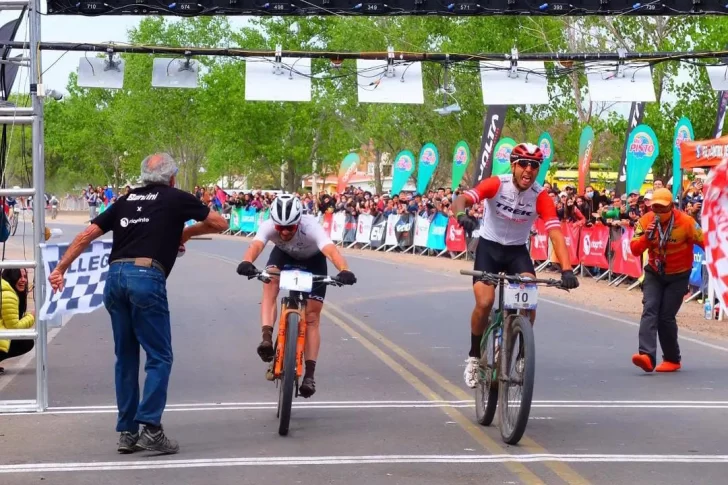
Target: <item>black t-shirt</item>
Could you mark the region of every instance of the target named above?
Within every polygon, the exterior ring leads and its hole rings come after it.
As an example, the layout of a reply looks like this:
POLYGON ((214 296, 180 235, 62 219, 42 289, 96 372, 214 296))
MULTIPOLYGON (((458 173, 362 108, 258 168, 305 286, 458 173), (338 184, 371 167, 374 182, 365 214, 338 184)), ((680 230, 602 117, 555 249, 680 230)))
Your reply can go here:
POLYGON ((191 194, 163 184, 152 184, 132 190, 129 194, 122 196, 105 211, 96 217, 92 222, 100 227, 104 232, 113 231, 113 244, 109 262, 124 258, 146 257, 158 261, 165 269, 168 277, 176 260, 177 255, 185 222, 189 220, 201 221, 207 218, 210 209, 204 205, 191 194))

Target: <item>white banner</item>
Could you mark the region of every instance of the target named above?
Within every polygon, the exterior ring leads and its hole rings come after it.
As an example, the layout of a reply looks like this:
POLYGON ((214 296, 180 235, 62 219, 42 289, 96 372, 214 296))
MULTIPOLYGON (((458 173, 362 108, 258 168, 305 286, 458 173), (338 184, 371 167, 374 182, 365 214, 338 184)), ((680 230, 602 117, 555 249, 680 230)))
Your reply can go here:
POLYGON ((428 239, 430 223, 429 219, 422 217, 418 215, 416 219, 415 227, 415 231, 413 245, 419 247, 427 247, 428 239))
POLYGON ((387 217, 386 231, 386 235, 384 245, 387 246, 396 246, 398 243, 396 236, 395 228, 396 224, 399 219, 399 215, 392 214, 387 217))
MULTIPOLYGON (((49 320, 62 315, 69 314, 90 313, 103 305, 103 297, 112 244, 112 240, 99 240, 93 242, 72 264, 67 270, 64 276, 65 281, 63 291, 54 293, 48 281, 37 283, 46 285, 46 300, 41 308, 39 319, 49 320)), ((41 244, 43 262, 46 276, 51 273, 65 253, 70 243, 52 245, 41 244)))
POLYGON ((332 242, 339 242, 343 240, 344 233, 346 221, 346 212, 340 212, 334 213, 332 220, 332 226, 330 235, 332 242))
POLYGON ((370 243, 370 236, 372 225, 374 219, 373 216, 366 214, 362 214, 358 216, 357 226, 356 241, 357 243, 368 244, 370 243))

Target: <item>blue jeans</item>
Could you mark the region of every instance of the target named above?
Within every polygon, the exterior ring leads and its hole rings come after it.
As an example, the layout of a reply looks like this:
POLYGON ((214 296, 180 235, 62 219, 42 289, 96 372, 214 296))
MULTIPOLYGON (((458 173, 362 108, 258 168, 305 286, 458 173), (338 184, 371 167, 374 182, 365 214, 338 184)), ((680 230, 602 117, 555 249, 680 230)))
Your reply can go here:
POLYGON ((160 427, 162 414, 166 405, 168 384, 173 360, 171 337, 170 316, 167 299, 165 276, 159 269, 137 266, 130 262, 110 264, 104 290, 104 304, 111 317, 116 357, 115 376, 116 394, 118 410, 117 431, 137 432, 141 423, 160 427), (139 383, 140 345, 146 353, 145 379, 142 399, 139 403, 139 383))

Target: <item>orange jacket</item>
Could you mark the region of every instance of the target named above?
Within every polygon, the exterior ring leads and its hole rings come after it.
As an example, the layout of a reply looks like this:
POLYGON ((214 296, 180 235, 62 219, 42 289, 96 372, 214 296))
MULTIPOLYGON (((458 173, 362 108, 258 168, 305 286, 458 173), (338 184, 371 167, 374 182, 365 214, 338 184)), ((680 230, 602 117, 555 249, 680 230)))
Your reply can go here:
MULTIPOLYGON (((702 229, 693 218, 681 211, 673 209, 675 218, 671 235, 666 247, 665 262, 664 269, 666 274, 676 274, 692 270, 694 245, 704 248, 703 235, 702 229)), ((656 261, 658 255, 659 241, 659 233, 656 229, 651 240, 647 239, 646 229, 653 221, 656 213, 650 212, 640 218, 635 225, 635 232, 630 244, 632 255, 639 256, 648 249, 649 260, 648 264, 657 271, 656 261)), ((662 224, 665 229, 666 224, 662 224)))

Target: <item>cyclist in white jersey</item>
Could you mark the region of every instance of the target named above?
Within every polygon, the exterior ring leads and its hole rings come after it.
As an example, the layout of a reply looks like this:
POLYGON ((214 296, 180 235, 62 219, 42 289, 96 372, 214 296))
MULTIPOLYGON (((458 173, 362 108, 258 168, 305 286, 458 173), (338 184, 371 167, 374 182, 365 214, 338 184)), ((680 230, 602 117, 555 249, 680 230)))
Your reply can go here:
MULTIPOLYGON (((258 273, 253 263, 260 255, 269 240, 275 244, 267 262, 266 270, 278 271, 287 267, 297 267, 318 275, 327 275, 327 257, 340 272, 336 275, 342 283, 349 285, 356 283, 356 277, 348 268, 348 264, 314 216, 303 214, 302 204, 297 197, 289 194, 281 194, 275 198, 270 209, 270 218, 262 223, 236 271, 243 276, 252 276, 258 273)), ((319 322, 327 285, 315 285, 310 294, 304 295, 308 300, 305 317, 307 326, 304 354, 305 358, 305 369, 303 381, 298 392, 306 399, 315 393, 314 373, 320 346, 319 322)), ((264 285, 261 307, 262 341, 256 351, 264 362, 272 362, 274 355, 272 335, 277 315, 277 298, 279 290, 279 281, 274 277, 270 283, 264 285)))
MULTIPOLYGON (((515 146, 510 157, 513 173, 487 178, 455 200, 453 208, 459 223, 467 232, 475 231, 475 222, 465 215, 465 208, 484 200, 484 214, 475 259, 474 270, 495 273, 518 274, 535 278, 535 269, 526 244, 533 224, 539 216, 543 219, 557 257, 562 269, 562 287, 569 289, 577 288, 579 284, 571 266, 567 247, 553 201, 541 185, 535 182, 543 159, 539 146, 523 143, 515 146)), ((464 374, 466 386, 476 388, 480 353, 480 344, 495 298, 495 287, 473 278, 473 287, 476 303, 471 318, 471 344, 464 374)), ((531 312, 531 323, 535 318, 535 312, 531 312)))

